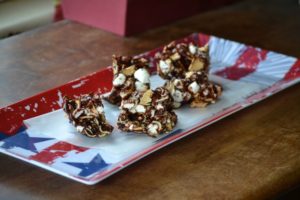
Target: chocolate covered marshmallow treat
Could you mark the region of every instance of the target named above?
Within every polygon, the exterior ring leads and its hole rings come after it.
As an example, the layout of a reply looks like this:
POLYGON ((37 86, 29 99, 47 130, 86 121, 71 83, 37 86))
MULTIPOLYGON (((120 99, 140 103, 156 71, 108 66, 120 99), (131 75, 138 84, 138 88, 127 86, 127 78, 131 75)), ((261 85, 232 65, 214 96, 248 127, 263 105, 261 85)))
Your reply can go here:
POLYGON ((90 94, 81 95, 79 98, 70 98, 66 96, 64 98, 63 110, 64 110, 68 117, 70 122, 75 126, 78 132, 86 136, 94 138, 97 137, 103 137, 110 134, 112 132, 113 128, 107 121, 104 114, 104 108, 101 99, 100 94, 94 94, 90 94))
POLYGON ((208 45, 201 47, 196 46, 192 43, 188 44, 184 43, 180 43, 176 44, 175 42, 172 42, 164 47, 162 52, 156 55, 156 59, 158 59, 157 68, 158 74, 164 79, 180 78, 184 78, 185 72, 192 71, 196 72, 201 71, 208 72, 209 62, 209 52, 208 45))
POLYGON ((142 93, 138 92, 133 93, 130 98, 123 101, 120 107, 121 112, 120 113, 117 124, 119 129, 123 131, 128 132, 144 133, 152 137, 155 137, 161 134, 170 132, 175 126, 177 122, 177 116, 172 110, 173 99, 170 95, 169 91, 164 88, 160 87, 155 90, 148 90, 142 93))
POLYGON ((144 58, 134 58, 127 56, 113 56, 113 76, 114 74, 113 83, 113 87, 109 95, 105 99, 111 103, 116 105, 120 105, 121 101, 128 98, 134 91, 143 92, 149 89, 150 85, 150 75, 148 70, 149 66, 148 61, 144 58))
POLYGON ((192 72, 193 71, 185 73, 185 78, 180 79, 174 78, 166 82, 164 87, 169 91, 174 101, 173 106, 174 108, 178 108, 184 104, 190 104, 191 107, 198 107, 202 108, 212 103, 215 103, 220 96, 222 92, 222 88, 220 85, 213 83, 208 80, 208 74, 202 71, 192 72))

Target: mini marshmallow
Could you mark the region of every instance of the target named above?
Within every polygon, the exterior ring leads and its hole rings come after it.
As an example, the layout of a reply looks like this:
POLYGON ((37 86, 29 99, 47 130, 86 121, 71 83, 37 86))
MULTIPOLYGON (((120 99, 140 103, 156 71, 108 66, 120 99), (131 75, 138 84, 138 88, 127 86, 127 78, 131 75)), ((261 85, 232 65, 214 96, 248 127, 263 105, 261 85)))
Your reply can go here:
POLYGON ((82 132, 84 128, 83 126, 77 126, 76 128, 78 132, 82 132))
POLYGON ((103 107, 99 106, 95 109, 100 113, 103 113, 104 111, 103 107))
POLYGON ((126 80, 126 76, 125 75, 120 73, 113 81, 113 86, 120 86, 124 84, 126 80))
POLYGON ((125 104, 121 107, 128 109, 132 109, 134 106, 134 104, 132 103, 129 103, 125 104))
POLYGON ((189 44, 189 47, 188 47, 191 54, 195 54, 197 50, 196 46, 192 44, 189 44))
POLYGON ((159 62, 159 66, 161 70, 164 74, 168 73, 170 69, 170 63, 167 63, 167 61, 161 60, 159 62))
POLYGON ((141 83, 146 84, 144 83, 149 83, 150 81, 150 76, 147 70, 143 68, 138 69, 136 72, 135 70, 134 77, 134 78, 141 82, 141 83))
POLYGON ((137 91, 142 92, 147 90, 148 88, 148 86, 139 81, 136 81, 135 83, 135 87, 137 91))
POLYGON ((133 123, 132 125, 129 126, 129 130, 131 130, 132 131, 134 127, 133 123))
POLYGON ((203 92, 203 93, 206 97, 209 93, 209 92, 206 88, 203 92))
POLYGON ((150 124, 149 124, 147 128, 148 130, 149 135, 152 136, 157 135, 158 134, 158 130, 159 126, 156 124, 152 123, 150 124))
POLYGON ((160 103, 156 105, 156 108, 157 110, 164 109, 164 106, 163 108, 162 103, 161 105, 160 103))
POLYGON ((137 105, 136 107, 136 111, 139 113, 145 113, 146 111, 145 107, 142 105, 137 105))
POLYGON ((190 91, 195 94, 196 93, 199 91, 200 87, 197 83, 197 81, 196 83, 195 81, 191 83, 188 87, 189 91, 190 91))
POLYGON ((132 107, 129 111, 129 112, 133 113, 133 114, 137 112, 136 109, 136 107, 132 107))
POLYGON ((155 110, 151 110, 151 117, 154 117, 155 113, 155 110))
POLYGON ((178 91, 180 90, 175 90, 172 94, 172 96, 175 102, 182 102, 183 101, 183 97, 182 92, 178 91))

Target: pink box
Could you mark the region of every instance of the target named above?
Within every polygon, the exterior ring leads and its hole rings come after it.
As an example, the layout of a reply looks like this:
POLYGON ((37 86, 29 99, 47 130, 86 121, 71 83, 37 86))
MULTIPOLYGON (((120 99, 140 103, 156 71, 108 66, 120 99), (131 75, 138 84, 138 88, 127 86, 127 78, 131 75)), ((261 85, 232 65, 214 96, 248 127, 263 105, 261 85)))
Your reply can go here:
POLYGON ((234 2, 236 0, 183 0, 118 0, 62 0, 62 6, 65 18, 76 21, 109 31, 124 36, 126 36, 169 23, 178 19, 190 16, 203 11, 234 2))

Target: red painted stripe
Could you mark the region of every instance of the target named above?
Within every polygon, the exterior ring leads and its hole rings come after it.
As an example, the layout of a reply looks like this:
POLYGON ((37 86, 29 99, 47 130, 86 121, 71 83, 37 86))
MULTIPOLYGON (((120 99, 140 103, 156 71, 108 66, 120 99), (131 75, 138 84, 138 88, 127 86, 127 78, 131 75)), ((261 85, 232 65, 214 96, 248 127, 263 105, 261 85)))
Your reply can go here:
POLYGON ((225 78, 233 80, 238 80, 256 71, 256 69, 258 65, 261 61, 266 59, 266 56, 268 51, 259 49, 252 47, 247 47, 246 49, 240 56, 237 60, 235 64, 217 72, 215 73, 218 75, 225 78))
POLYGON ((295 79, 300 77, 300 60, 298 59, 291 68, 286 74, 284 78, 284 80, 290 80, 295 79))
POLYGON ((198 45, 202 46, 206 45, 209 41, 211 37, 210 35, 202 34, 198 34, 199 44, 198 45))
POLYGON ((45 149, 39 153, 35 155, 30 157, 29 159, 37 161, 42 163, 49 164, 53 163, 55 159, 65 156, 68 152, 72 151, 76 151, 76 153, 83 152, 87 150, 88 150, 88 148, 80 147, 64 142, 59 142, 45 149))

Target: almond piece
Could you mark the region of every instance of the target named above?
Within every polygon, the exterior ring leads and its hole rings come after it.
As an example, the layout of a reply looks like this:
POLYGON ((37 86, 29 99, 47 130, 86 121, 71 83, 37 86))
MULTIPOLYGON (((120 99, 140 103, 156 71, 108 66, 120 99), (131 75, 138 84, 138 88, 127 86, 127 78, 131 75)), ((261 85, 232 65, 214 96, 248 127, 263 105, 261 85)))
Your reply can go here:
POLYGON ((195 73, 190 71, 188 72, 186 72, 185 77, 186 78, 190 79, 189 78, 195 73))
POLYGON ((180 56, 177 52, 175 53, 174 54, 170 56, 171 60, 175 61, 180 59, 180 56))
POLYGON ((196 59, 193 59, 189 67, 189 71, 193 71, 196 72, 204 69, 204 63, 198 58, 194 58, 196 59))
POLYGON ((135 65, 132 65, 122 70, 122 73, 126 76, 132 76, 134 74, 135 70, 135 65))
POLYGON ((152 100, 152 96, 153 94, 152 90, 147 90, 143 95, 140 101, 140 104, 143 105, 148 105, 150 104, 152 100))

